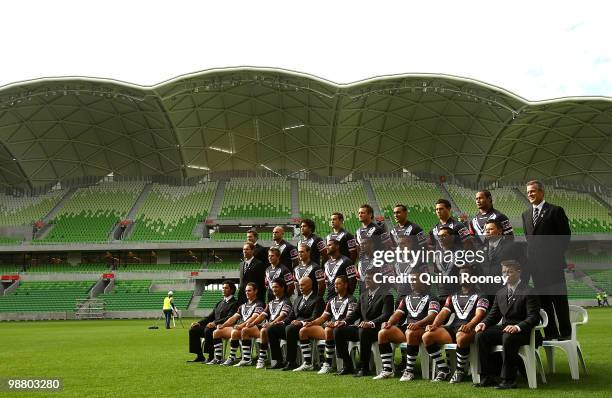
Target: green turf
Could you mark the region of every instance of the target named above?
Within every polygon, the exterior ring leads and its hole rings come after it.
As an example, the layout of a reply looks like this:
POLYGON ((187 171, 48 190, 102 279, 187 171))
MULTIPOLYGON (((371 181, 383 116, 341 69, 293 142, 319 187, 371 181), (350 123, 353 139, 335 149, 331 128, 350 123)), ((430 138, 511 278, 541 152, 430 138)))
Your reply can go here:
POLYGON ((420 380, 405 384, 396 379, 377 381, 329 375, 322 376, 311 372, 301 374, 250 368, 231 368, 185 363, 192 355, 187 353, 187 328, 147 330, 148 326, 161 322, 149 320, 14 322, 0 324, 0 377, 61 377, 64 382, 64 390, 59 393, 0 393, 2 397, 50 396, 93 397, 157 397, 178 396, 182 397, 281 396, 292 393, 296 396, 356 397, 409 397, 487 397, 497 395, 507 397, 535 396, 540 397, 609 397, 612 377, 609 371, 612 340, 612 309, 593 309, 589 311, 590 323, 578 331, 585 355, 589 374, 574 382, 570 380, 568 368, 563 353, 557 356, 558 374, 548 376, 549 383, 541 386, 537 391, 530 391, 522 379, 518 390, 500 392, 490 389, 474 389, 468 381, 460 385, 438 384, 420 380))

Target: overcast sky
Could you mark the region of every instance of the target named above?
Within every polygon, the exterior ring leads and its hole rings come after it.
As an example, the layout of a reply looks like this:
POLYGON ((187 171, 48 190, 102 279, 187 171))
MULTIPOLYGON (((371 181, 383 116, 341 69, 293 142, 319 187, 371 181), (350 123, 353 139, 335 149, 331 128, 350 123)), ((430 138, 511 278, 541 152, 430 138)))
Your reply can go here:
POLYGON ((504 7, 498 1, 431 1, 419 6, 407 1, 254 1, 218 1, 214 2, 105 0, 95 8, 90 1, 42 1, 20 0, 3 3, 0 9, 0 85, 36 78, 54 76, 87 76, 109 78, 141 85, 153 85, 183 74, 219 67, 242 66, 278 67, 307 73, 339 83, 349 83, 380 75, 404 73, 442 73, 477 79, 506 89, 529 100, 539 100, 570 96, 597 95, 612 96, 612 3, 604 1, 508 1, 504 7))

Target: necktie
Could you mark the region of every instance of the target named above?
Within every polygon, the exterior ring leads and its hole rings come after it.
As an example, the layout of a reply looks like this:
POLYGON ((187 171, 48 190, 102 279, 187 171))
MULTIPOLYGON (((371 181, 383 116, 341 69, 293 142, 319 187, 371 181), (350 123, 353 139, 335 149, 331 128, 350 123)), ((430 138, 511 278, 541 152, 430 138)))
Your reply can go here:
POLYGON ((508 288, 507 303, 510 303, 514 295, 514 291, 509 287, 508 288))
POLYGON ((370 305, 373 299, 373 295, 371 294, 369 294, 368 299, 368 305, 370 305))
POLYGON ((304 305, 306 300, 302 297, 299 305, 298 306, 298 310, 301 310, 302 309, 304 305))
POLYGON ((539 210, 536 206, 536 208, 534 208, 533 217, 533 224, 535 227, 539 214, 539 210))

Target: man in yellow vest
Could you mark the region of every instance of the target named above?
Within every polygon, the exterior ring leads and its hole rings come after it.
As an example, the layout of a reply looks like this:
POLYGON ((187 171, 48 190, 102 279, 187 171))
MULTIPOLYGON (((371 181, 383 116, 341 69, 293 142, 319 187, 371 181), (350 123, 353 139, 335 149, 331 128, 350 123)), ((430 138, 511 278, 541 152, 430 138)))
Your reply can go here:
POLYGON ((164 298, 163 307, 163 311, 165 318, 165 325, 166 329, 170 329, 170 324, 172 313, 176 311, 176 307, 173 300, 173 291, 169 291, 167 297, 164 298))

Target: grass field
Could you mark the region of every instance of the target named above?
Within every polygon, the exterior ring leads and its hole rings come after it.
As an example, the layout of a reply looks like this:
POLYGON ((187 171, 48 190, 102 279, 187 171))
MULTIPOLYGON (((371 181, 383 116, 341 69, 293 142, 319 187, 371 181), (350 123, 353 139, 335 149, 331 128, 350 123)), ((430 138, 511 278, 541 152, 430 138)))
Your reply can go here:
POLYGON ((501 395, 511 397, 533 396, 544 397, 611 397, 612 375, 610 371, 612 349, 612 309, 591 309, 589 313, 591 322, 579 330, 579 338, 583 346, 589 374, 575 382, 571 381, 564 355, 559 350, 557 374, 548 376, 548 384, 540 386, 538 390, 529 390, 523 379, 518 390, 500 392, 492 389, 475 389, 467 382, 460 385, 436 384, 421 380, 404 384, 397 379, 376 381, 345 376, 322 375, 241 368, 228 368, 184 363, 194 356, 187 353, 187 330, 179 328, 171 330, 146 328, 157 322, 149 320, 14 322, 0 324, 0 377, 35 378, 62 378, 64 383, 63 391, 54 393, 42 392, 0 393, 0 397, 23 397, 27 396, 76 397, 160 397, 175 396, 186 397, 279 396, 293 393, 296 397, 303 396, 349 397, 362 396, 471 397, 501 395))

